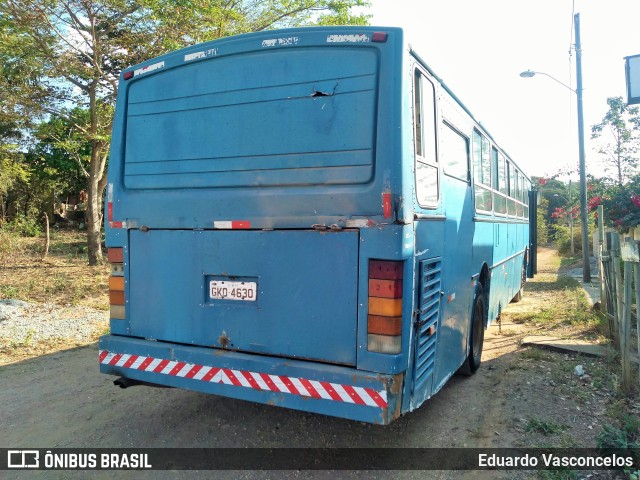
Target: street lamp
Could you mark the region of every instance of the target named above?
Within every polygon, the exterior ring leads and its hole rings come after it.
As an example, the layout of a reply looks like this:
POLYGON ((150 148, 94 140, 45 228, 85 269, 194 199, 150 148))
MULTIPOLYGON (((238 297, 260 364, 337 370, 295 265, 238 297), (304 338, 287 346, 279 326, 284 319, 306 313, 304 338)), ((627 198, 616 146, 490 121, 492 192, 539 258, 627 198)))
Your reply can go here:
POLYGON ((520 73, 519 75, 524 78, 530 78, 536 75, 544 75, 558 83, 564 87, 567 88, 572 91, 572 92, 577 93, 577 91, 559 80, 552 76, 544 72, 539 72, 530 70, 526 70, 526 71, 520 73))
POLYGON ((576 57, 577 86, 575 90, 552 76, 543 72, 537 72, 530 70, 519 73, 522 78, 530 78, 538 74, 546 76, 568 89, 577 95, 579 150, 580 195, 580 202, 582 237, 583 263, 583 282, 588 283, 591 279, 589 257, 589 247, 588 228, 587 205, 586 173, 585 164, 584 133, 583 107, 582 96, 582 76, 581 59, 582 55, 580 39, 580 27, 579 14, 575 14, 574 18, 576 42, 575 41, 576 57))

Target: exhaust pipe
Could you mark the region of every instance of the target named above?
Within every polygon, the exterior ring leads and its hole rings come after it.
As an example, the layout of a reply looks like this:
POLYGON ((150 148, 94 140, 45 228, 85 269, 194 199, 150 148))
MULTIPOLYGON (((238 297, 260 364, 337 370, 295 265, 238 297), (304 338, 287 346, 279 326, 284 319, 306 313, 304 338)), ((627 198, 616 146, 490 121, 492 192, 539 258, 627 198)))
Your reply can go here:
POLYGON ((173 388, 173 387, 146 382, 128 378, 124 377, 121 377, 113 381, 113 384, 123 389, 127 389, 126 388, 140 385, 145 386, 160 388, 173 388))
POLYGON ((118 386, 123 389, 133 386, 140 385, 142 382, 124 377, 121 377, 113 381, 114 385, 118 386))

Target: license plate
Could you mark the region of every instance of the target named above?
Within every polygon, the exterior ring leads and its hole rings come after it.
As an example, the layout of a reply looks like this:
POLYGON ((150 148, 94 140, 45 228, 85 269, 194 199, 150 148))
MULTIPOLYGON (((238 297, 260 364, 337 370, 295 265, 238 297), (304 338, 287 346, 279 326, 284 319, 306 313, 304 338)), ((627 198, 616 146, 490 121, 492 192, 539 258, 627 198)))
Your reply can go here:
POLYGON ((254 301, 257 299, 257 282, 246 282, 228 281, 212 280, 210 283, 210 298, 218 300, 254 301))

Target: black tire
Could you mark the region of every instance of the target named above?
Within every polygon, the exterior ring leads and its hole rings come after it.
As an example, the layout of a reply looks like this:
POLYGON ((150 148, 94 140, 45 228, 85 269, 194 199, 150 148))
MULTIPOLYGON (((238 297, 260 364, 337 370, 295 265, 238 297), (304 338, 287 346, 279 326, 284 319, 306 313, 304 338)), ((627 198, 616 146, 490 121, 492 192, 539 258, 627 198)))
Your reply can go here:
POLYGON ((467 357, 458 372, 465 376, 469 376, 475 373, 480 366, 484 339, 486 311, 484 289, 480 282, 476 287, 474 295, 471 320, 471 326, 469 336, 469 352, 467 357))

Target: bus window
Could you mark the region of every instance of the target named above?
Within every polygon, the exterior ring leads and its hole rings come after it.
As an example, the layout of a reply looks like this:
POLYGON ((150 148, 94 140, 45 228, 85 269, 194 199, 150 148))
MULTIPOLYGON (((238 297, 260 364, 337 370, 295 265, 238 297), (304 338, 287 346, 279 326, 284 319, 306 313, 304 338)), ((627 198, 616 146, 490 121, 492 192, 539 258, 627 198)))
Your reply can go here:
POLYGON ((508 204, 508 216, 516 216, 515 196, 516 198, 515 175, 515 170, 511 162, 507 162, 508 184, 509 195, 508 204))
POLYGON ((473 147, 474 161, 474 174, 475 194, 476 210, 486 212, 491 212, 492 208, 491 179, 490 146, 489 141, 481 134, 474 129, 474 143, 473 147))
POLYGON ((504 156, 502 154, 498 154, 497 167, 497 182, 495 188, 496 192, 495 197, 495 212, 501 215, 506 215, 507 211, 507 198, 506 200, 507 190, 506 165, 504 156))
POLYGON ((459 133, 447 123, 443 121, 443 126, 441 130, 440 139, 440 157, 445 173, 461 180, 469 182, 468 161, 468 139, 459 133))
POLYGON ((433 84, 424 76, 420 70, 416 69, 414 80, 414 115, 415 137, 416 167, 416 191, 418 203, 422 206, 436 206, 438 201, 438 170, 436 153, 435 114, 435 92, 433 84))
POLYGON ((498 190, 498 152, 496 148, 492 146, 491 151, 491 164, 492 182, 492 186, 494 190, 498 190))
POLYGON ((530 184, 528 181, 524 180, 524 176, 523 178, 524 184, 523 192, 524 196, 524 216, 527 220, 529 217, 529 196, 530 184))
POLYGON ((516 213, 517 217, 523 217, 524 213, 522 202, 522 173, 515 169, 516 196, 516 213))

